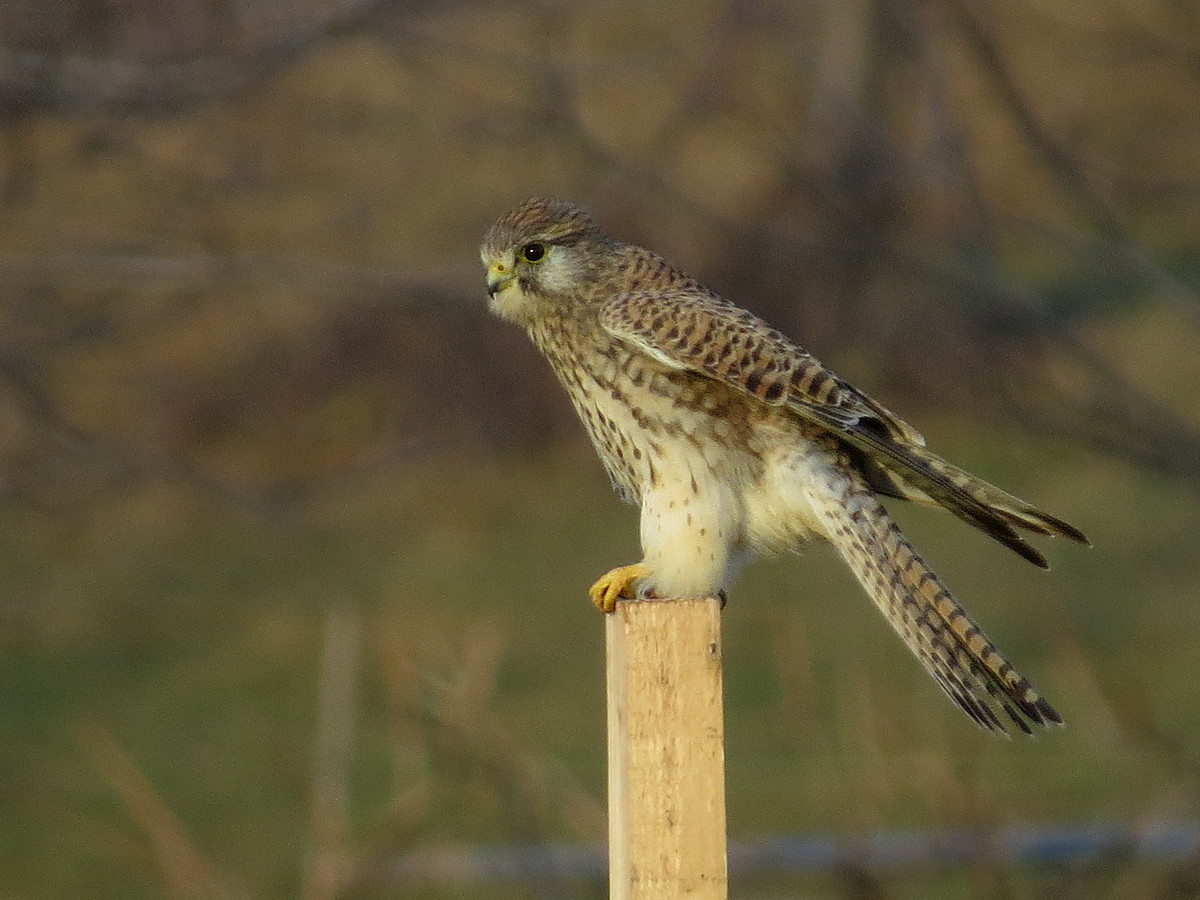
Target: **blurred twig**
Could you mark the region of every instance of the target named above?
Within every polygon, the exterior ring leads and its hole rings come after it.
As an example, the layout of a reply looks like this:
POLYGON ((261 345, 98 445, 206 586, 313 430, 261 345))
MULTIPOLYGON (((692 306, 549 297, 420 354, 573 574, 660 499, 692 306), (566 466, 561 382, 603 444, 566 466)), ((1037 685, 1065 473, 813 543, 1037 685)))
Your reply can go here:
POLYGON ((335 603, 327 610, 317 718, 317 733, 314 753, 311 828, 312 845, 305 875, 304 900, 332 900, 340 893, 352 864, 349 815, 349 786, 355 728, 362 621, 358 609, 350 603, 335 603))
POLYGON ((1117 210, 1093 186, 1076 158, 1052 135, 1039 118, 1007 63, 993 31, 982 21, 988 3, 984 0, 948 0, 969 48, 973 51, 981 72, 986 75, 1032 150, 1074 201, 1091 219, 1093 223, 1105 236, 1126 243, 1127 231, 1117 210))
POLYGON ((462 303, 461 293, 446 289, 446 285, 467 281, 467 267, 463 266, 457 271, 428 271, 415 273, 410 269, 393 269, 305 257, 275 258, 253 253, 229 253, 176 256, 114 252, 66 252, 21 256, 0 256, 0 280, 22 285, 34 279, 65 278, 85 278, 96 284, 128 284, 131 278, 140 282, 177 279, 203 283, 234 274, 243 279, 274 283, 281 279, 307 285, 314 283, 340 288, 348 293, 384 290, 394 295, 396 303, 435 306, 462 303))
POLYGON ((1037 114, 1007 63, 992 30, 984 24, 979 8, 988 6, 986 0, 949 0, 962 32, 979 63, 979 68, 989 79, 1030 148, 1065 192, 1090 219, 1102 239, 1117 248, 1129 268, 1155 286, 1165 298, 1183 307, 1200 325, 1200 300, 1195 291, 1159 266, 1133 239, 1117 207, 1096 188, 1081 162, 1050 131, 1037 114))
MULTIPOLYGON (((381 8, 398 0, 335 0, 316 13, 298 14, 288 20, 288 26, 267 37, 221 52, 199 54, 184 61, 156 61, 125 54, 126 48, 114 47, 108 56, 30 50, 0 43, 0 109, 61 109, 113 106, 149 112, 171 111, 214 97, 231 95, 268 77, 336 33, 356 27, 381 8)), ((244 24, 234 21, 227 24, 231 27, 244 24)))
POLYGON ((121 798, 132 817, 153 850, 167 894, 177 900, 231 900, 245 896, 244 892, 230 887, 214 867, 202 856, 180 823, 172 813, 146 776, 120 747, 107 730, 99 726, 85 726, 78 730, 77 739, 95 766, 121 798))
MULTIPOLYGON (((541 841, 563 821, 578 836, 594 840, 604 833, 604 812, 598 803, 559 771, 526 751, 490 706, 506 642, 503 632, 493 622, 479 621, 465 632, 460 656, 451 672, 439 674, 418 666, 415 651, 421 640, 408 629, 400 646, 389 640, 383 644, 383 674, 398 715, 422 727, 429 751, 442 765, 455 760, 462 767, 450 769, 448 781, 483 779, 498 796, 507 832, 516 842, 541 841)), ((400 847, 395 839, 383 839, 361 855, 347 883, 356 885, 387 884, 395 875, 394 862, 400 847)), ((539 868, 525 873, 535 896, 562 897, 562 875, 539 868)), ((461 789, 462 784, 434 783, 430 790, 442 794, 461 789)))

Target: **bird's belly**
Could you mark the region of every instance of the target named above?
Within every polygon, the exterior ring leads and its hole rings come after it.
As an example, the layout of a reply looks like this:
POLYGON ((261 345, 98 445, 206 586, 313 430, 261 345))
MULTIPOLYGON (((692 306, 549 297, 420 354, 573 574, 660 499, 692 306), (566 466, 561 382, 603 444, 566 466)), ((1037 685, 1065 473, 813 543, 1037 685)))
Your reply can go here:
POLYGON ((789 429, 764 443, 762 475, 745 494, 746 539, 750 547, 763 554, 797 549, 813 537, 825 538, 825 525, 812 504, 812 490, 817 481, 826 478, 828 451, 822 446, 789 429))
POLYGON ((718 415, 690 397, 644 390, 630 396, 620 391, 572 392, 572 399, 616 488, 631 502, 642 503, 649 491, 691 493, 697 488, 721 508, 722 540, 735 549, 745 548, 763 554, 795 549, 815 535, 823 535, 823 525, 808 503, 806 484, 816 476, 813 457, 827 452, 784 417, 762 417, 727 403, 718 415))
POLYGON ((709 596, 726 587, 738 568, 750 555, 795 550, 814 535, 823 535, 823 525, 814 513, 805 487, 816 474, 808 454, 825 452, 803 436, 785 416, 764 416, 727 401, 718 415, 690 398, 639 390, 633 398, 619 391, 572 392, 572 399, 613 482, 627 499, 642 506, 641 539, 654 588, 667 596, 709 596))
POLYGON ((658 596, 677 597, 714 596, 726 588, 743 555, 744 535, 742 485, 752 478, 753 458, 723 434, 723 424, 702 412, 651 396, 633 406, 603 398, 591 408, 589 432, 613 480, 628 497, 641 505, 640 535, 647 575, 645 586, 658 596))

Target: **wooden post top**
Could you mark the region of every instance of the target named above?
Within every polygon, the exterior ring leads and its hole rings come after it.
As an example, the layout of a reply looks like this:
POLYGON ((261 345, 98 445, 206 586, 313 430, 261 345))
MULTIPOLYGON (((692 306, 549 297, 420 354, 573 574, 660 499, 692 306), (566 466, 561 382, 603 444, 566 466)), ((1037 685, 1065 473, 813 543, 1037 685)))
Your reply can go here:
POLYGON ((720 603, 715 599, 674 600, 621 601, 606 619, 609 797, 610 897, 614 900, 674 900, 678 898, 726 899, 727 884, 720 603))

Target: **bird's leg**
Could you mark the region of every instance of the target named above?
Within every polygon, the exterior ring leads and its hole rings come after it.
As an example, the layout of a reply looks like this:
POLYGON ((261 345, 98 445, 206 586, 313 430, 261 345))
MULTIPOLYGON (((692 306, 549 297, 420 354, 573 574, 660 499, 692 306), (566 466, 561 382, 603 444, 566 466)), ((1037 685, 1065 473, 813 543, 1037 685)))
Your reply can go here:
POLYGON ((588 591, 593 603, 601 612, 608 613, 613 612, 618 599, 635 599, 638 595, 638 583, 649 574, 645 564, 639 563, 615 568, 608 572, 595 582, 588 591))

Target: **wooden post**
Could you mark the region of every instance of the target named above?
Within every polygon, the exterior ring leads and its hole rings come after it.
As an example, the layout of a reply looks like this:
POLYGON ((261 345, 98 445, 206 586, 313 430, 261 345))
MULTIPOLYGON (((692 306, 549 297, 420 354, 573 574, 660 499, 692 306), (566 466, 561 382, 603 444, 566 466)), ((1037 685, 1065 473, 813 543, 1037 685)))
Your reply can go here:
POLYGON ((716 599, 621 601, 606 622, 608 747, 609 870, 611 900, 674 900, 678 898, 726 900, 727 882, 720 607, 716 599))

